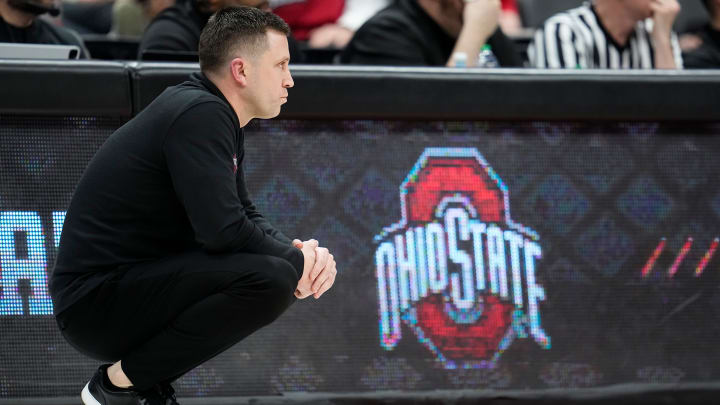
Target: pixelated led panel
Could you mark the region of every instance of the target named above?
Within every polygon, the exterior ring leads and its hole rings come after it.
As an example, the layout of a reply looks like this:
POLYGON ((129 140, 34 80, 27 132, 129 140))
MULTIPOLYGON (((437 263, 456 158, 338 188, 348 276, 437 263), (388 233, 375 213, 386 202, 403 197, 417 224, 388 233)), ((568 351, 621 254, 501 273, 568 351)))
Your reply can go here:
MULTIPOLYGON (((674 125, 658 123, 504 122, 285 121, 254 121, 246 130, 245 172, 254 202, 269 219, 292 238, 316 238, 334 253, 340 271, 334 288, 321 299, 298 301, 276 322, 176 381, 180 395, 255 395, 301 391, 356 391, 386 389, 523 388, 589 387, 628 382, 690 382, 720 380, 720 364, 715 344, 720 327, 720 295, 717 291, 720 263, 716 253, 720 238, 720 192, 717 183, 720 125, 712 123, 674 125)), ((76 395, 98 363, 76 353, 59 335, 47 295, 47 277, 73 188, 96 149, 122 121, 95 117, 0 117, 0 398, 76 395)))
POLYGON ((75 186, 91 157, 108 136, 124 122, 120 119, 84 116, 64 117, 10 116, 0 115, 0 341, 0 397, 52 396, 67 393, 68 382, 83 380, 95 362, 78 355, 64 342, 54 321, 52 303, 48 295, 47 276, 53 264, 66 209, 75 186))

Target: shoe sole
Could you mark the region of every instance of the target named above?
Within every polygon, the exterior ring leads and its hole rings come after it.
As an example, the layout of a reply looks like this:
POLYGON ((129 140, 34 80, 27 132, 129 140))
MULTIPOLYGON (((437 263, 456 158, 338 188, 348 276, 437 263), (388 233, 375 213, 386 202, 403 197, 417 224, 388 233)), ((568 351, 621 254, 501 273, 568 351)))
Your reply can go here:
POLYGON ((83 389, 81 393, 81 398, 84 404, 85 405, 102 405, 100 402, 95 399, 89 391, 89 382, 83 389))

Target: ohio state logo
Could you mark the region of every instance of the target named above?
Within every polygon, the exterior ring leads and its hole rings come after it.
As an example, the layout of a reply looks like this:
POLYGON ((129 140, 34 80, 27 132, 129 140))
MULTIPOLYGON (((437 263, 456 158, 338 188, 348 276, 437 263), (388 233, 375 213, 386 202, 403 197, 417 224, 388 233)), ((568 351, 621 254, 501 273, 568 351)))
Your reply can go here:
POLYGON ((375 256, 378 287, 381 346, 391 351, 402 337, 401 321, 405 323, 447 368, 491 368, 516 338, 532 338, 543 348, 550 349, 550 338, 541 327, 539 302, 545 299, 545 289, 536 283, 535 270, 542 253, 538 233, 511 220, 507 187, 475 148, 427 148, 400 187, 402 220, 384 229, 375 239, 378 244, 375 256))

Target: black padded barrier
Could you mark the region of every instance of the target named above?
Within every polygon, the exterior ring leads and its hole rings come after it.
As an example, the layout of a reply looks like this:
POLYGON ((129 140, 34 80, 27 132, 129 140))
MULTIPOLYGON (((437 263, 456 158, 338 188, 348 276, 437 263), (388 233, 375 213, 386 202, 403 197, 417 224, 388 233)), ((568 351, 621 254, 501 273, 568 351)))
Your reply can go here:
MULTIPOLYGON (((373 118, 378 119, 421 119, 558 120, 562 119, 700 121, 717 119, 720 102, 720 71, 542 71, 527 69, 483 70, 479 69, 341 67, 293 66, 292 71, 295 85, 280 118, 329 119, 373 118)), ((191 73, 199 70, 199 65, 190 63, 147 63, 0 61, 0 112, 8 114, 40 114, 44 115, 87 114, 110 116, 130 116, 140 111, 167 87, 184 81, 191 73)))
POLYGON ((64 115, 131 116, 132 110, 129 74, 125 64, 116 62, 88 62, 84 61, 60 62, 9 60, 0 60, 0 114, 64 115))
POLYGON ((199 65, 196 63, 159 63, 148 62, 144 63, 130 63, 128 66, 132 80, 133 106, 133 113, 136 114, 151 102, 169 86, 175 85, 187 80, 191 73, 199 71, 199 65))
MULTIPOLYGON (((543 71, 527 69, 484 70, 480 69, 337 67, 295 66, 292 70, 295 85, 280 118, 293 119, 351 119, 362 118, 385 119, 430 119, 549 120, 572 119, 609 120, 674 120, 685 121, 712 120, 718 117, 717 108, 720 104, 720 71, 635 71, 631 72, 607 71, 543 71)), ((131 64, 134 114, 141 110, 168 86, 182 82, 191 73, 199 69, 197 64, 152 64, 131 64)))

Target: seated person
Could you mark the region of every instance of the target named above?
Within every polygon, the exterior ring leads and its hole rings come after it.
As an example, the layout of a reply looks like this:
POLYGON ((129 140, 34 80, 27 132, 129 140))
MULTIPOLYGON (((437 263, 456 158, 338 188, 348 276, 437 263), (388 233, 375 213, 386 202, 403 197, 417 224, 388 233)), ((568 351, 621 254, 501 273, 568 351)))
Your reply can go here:
POLYGON ((357 32, 341 55, 340 63, 360 65, 437 66, 455 66, 454 54, 463 53, 467 56, 466 66, 470 67, 475 66, 480 51, 486 43, 490 44, 499 61, 501 66, 519 66, 521 62, 512 42, 498 28, 501 7, 499 0, 398 0, 367 21, 357 32))
MULTIPOLYGON (((198 45, 201 31, 213 13, 222 8, 236 6, 250 6, 266 11, 270 10, 268 0, 177 0, 175 4, 159 13, 149 25, 142 37, 138 51, 138 59, 142 59, 143 52, 150 50, 157 51, 166 51, 188 53, 197 53, 198 45)), ((289 37, 291 58, 295 63, 302 59, 295 43, 289 37)))
POLYGON ((692 44, 683 56, 685 68, 710 69, 715 69, 720 68, 720 0, 703 0, 711 16, 711 21, 705 26, 698 31, 692 33, 692 44))
POLYGON ((295 39, 306 42, 310 48, 332 48, 341 49, 345 47, 352 37, 355 31, 366 21, 380 10, 388 6, 392 0, 271 0, 270 4, 276 14, 285 20, 291 28, 295 39))
POLYGON ((347 0, 270 0, 270 6, 275 14, 281 17, 290 27, 292 31, 292 35, 296 40, 303 41, 308 41, 313 31, 319 27, 335 23, 342 14, 347 0))
POLYGON ((73 31, 62 27, 55 26, 44 20, 37 17, 47 12, 56 17, 59 13, 59 9, 55 7, 53 0, 0 0, 0 42, 36 44, 76 45, 80 50, 80 58, 88 58, 89 54, 80 36, 73 31))
POLYGON ((537 31, 528 51, 531 66, 538 68, 640 69, 678 69, 684 67, 676 33, 672 32, 673 23, 680 10, 680 6, 677 0, 594 0, 574 9, 554 15, 546 21, 542 29, 537 31))
POLYGON ((109 34, 110 37, 131 38, 141 38, 147 26, 159 13, 176 3, 174 0, 115 0, 113 4, 112 13, 112 28, 109 34))

